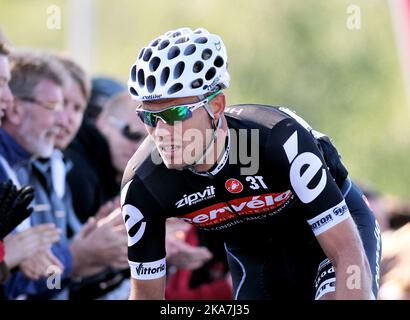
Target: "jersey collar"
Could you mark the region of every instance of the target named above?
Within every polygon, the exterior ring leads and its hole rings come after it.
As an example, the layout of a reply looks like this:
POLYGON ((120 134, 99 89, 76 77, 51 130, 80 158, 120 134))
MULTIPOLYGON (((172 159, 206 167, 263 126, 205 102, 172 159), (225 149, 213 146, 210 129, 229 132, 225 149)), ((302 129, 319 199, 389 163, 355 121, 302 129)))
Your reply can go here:
POLYGON ((222 170, 222 169, 225 165, 229 157, 230 147, 230 131, 228 128, 227 133, 227 142, 224 153, 223 154, 219 161, 214 167, 211 171, 202 172, 198 172, 193 169, 190 166, 188 169, 195 174, 198 175, 206 177, 213 178, 218 172, 222 170))

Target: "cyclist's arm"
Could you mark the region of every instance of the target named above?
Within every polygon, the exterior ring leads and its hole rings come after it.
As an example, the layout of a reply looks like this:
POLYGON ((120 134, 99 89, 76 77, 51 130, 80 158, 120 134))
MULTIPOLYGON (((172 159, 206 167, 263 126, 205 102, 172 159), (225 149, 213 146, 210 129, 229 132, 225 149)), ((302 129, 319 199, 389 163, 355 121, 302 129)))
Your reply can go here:
POLYGON ((164 299, 166 269, 165 234, 165 221, 166 217, 161 213, 161 209, 152 196, 136 178, 135 180, 124 186, 121 192, 122 212, 128 235, 128 257, 131 274, 131 290, 130 299, 164 299))
POLYGON ((370 298, 371 278, 369 279, 369 267, 356 226, 352 219, 344 198, 341 192, 330 173, 313 137, 308 130, 292 119, 287 119, 277 124, 272 130, 271 138, 267 145, 268 156, 273 168, 277 168, 275 177, 286 186, 290 185, 292 190, 302 203, 307 221, 323 249, 336 268, 336 298, 370 298), (353 279, 352 269, 360 272, 360 290, 348 290, 349 281, 353 279))
POLYGON ((341 222, 328 230, 317 236, 317 239, 335 269, 336 277, 336 286, 335 299, 373 299, 371 288, 372 276, 367 258, 364 252, 363 246, 353 219, 351 217, 341 222))
POLYGON ((131 291, 129 299, 132 300, 164 300, 165 296, 165 292, 166 278, 165 276, 157 279, 149 280, 145 280, 131 279, 131 291))

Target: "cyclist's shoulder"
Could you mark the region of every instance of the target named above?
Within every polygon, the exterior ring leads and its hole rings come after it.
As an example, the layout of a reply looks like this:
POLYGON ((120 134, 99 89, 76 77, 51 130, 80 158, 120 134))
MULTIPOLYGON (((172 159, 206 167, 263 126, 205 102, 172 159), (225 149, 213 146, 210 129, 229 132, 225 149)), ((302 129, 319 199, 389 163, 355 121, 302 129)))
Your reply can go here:
POLYGON ((271 129, 284 120, 288 119, 292 119, 294 120, 296 113, 288 108, 279 106, 256 104, 239 104, 235 105, 226 106, 225 113, 229 124, 234 127, 244 128, 271 129))
POLYGON ((138 182, 143 184, 143 182, 146 178, 163 167, 160 165, 156 165, 155 161, 159 161, 158 163, 160 164, 160 157, 154 143, 152 139, 148 136, 142 143, 128 162, 126 167, 124 171, 121 187, 122 188, 128 183, 133 180, 134 184, 138 182))

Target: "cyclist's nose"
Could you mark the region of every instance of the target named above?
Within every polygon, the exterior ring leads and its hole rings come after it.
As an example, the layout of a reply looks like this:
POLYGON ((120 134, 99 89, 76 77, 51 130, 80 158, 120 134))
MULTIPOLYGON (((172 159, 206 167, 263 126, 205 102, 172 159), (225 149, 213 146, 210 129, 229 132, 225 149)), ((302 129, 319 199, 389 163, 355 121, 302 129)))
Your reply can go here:
POLYGON ((170 139, 172 140, 174 130, 174 126, 166 123, 166 122, 159 118, 157 121, 154 133, 156 139, 160 140, 161 141, 165 139, 170 139))
POLYGON ((157 118, 156 129, 156 131, 160 131, 161 133, 165 131, 169 132, 170 134, 172 131, 173 125, 170 125, 165 122, 165 121, 160 118, 157 118))

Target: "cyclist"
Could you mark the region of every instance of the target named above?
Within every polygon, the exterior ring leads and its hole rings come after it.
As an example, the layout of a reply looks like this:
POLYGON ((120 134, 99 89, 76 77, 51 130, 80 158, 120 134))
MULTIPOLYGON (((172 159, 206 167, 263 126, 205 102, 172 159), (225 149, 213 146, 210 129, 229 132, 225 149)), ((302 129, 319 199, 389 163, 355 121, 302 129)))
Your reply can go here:
POLYGON ((222 233, 232 275, 235 299, 266 299, 283 298, 322 299, 369 299, 377 297, 380 253, 380 236, 377 223, 361 192, 351 180, 335 148, 328 137, 315 131, 302 119, 293 112, 285 108, 247 104, 227 107, 223 90, 229 87, 230 77, 227 70, 227 54, 222 38, 203 29, 180 28, 159 36, 141 50, 135 63, 132 67, 128 84, 130 95, 140 103, 137 113, 145 124, 149 135, 129 162, 123 178, 121 200, 124 221, 128 231, 128 255, 132 278, 131 299, 163 299, 166 274, 164 241, 165 235, 165 220, 169 217, 178 217, 205 230, 222 233))

